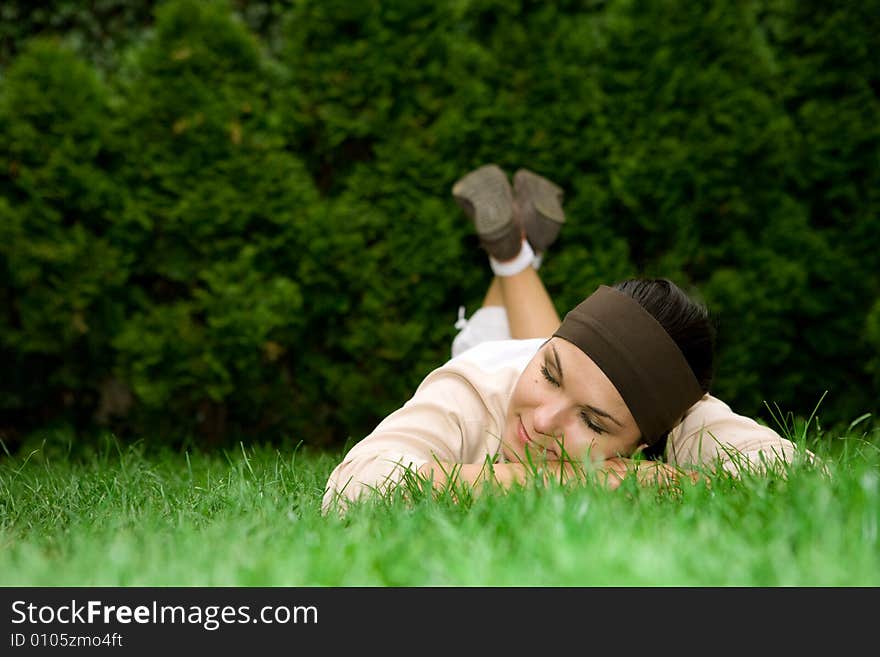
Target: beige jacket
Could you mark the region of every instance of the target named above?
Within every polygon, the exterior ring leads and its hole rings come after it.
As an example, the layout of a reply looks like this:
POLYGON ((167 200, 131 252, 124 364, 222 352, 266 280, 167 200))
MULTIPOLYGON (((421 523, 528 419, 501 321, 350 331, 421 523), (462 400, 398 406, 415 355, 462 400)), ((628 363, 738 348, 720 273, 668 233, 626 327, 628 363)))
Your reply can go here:
MULTIPOLYGON (((416 469, 427 462, 484 463, 487 457, 494 462, 503 462, 500 442, 507 405, 519 375, 543 343, 544 339, 485 341, 431 372, 419 386, 411 399, 384 419, 369 435, 353 447, 331 473, 322 499, 325 512, 336 497, 352 500, 373 489, 383 490, 400 482, 406 468, 416 469)), ((735 474, 743 465, 759 468, 777 459, 790 461, 796 452, 794 444, 752 419, 736 414, 722 401, 707 394, 687 411, 682 421, 669 434, 665 458, 671 465, 716 464, 735 474)))

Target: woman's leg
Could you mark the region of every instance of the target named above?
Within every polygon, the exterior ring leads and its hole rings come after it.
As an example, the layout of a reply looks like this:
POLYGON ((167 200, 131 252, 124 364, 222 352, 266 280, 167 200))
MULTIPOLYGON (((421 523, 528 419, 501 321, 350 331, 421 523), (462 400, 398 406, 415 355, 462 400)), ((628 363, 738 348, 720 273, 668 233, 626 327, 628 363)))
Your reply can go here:
POLYGON ((459 321, 455 324, 459 331, 453 341, 451 353, 454 357, 485 341, 512 339, 547 338, 559 327, 559 317, 536 271, 530 266, 527 270, 511 276, 495 276, 488 289, 481 308, 467 321, 464 317, 464 307, 459 308, 459 321))
POLYGON ((538 273, 533 267, 530 266, 518 273, 510 276, 496 276, 489 290, 492 294, 492 286, 497 285, 507 313, 512 339, 549 338, 560 325, 561 320, 538 273))
POLYGON ((504 299, 501 287, 500 277, 494 276, 485 296, 482 307, 505 306, 504 299))
MULTIPOLYGON (((526 238, 530 228, 543 252, 555 238, 565 217, 561 207, 562 190, 551 182, 527 170, 519 170, 515 176, 516 198, 512 195, 505 173, 495 165, 487 165, 468 174, 455 184, 452 194, 475 224, 483 246, 488 252, 495 275, 484 298, 482 317, 492 317, 497 332, 516 339, 549 337, 562 322, 532 262, 535 255, 526 238), (520 251, 516 255, 512 249, 519 234, 521 241, 520 251), (498 245, 503 241, 504 250, 498 245), (507 222, 498 221, 506 217, 507 222)), ((468 342, 459 335, 461 345, 468 342)), ((468 324, 460 317, 463 326, 468 324)))
POLYGON ((529 338, 548 337, 557 329, 561 322, 560 318, 536 270, 530 267, 512 276, 494 276, 483 302, 483 307, 503 306, 506 311, 512 338, 524 339, 529 338))

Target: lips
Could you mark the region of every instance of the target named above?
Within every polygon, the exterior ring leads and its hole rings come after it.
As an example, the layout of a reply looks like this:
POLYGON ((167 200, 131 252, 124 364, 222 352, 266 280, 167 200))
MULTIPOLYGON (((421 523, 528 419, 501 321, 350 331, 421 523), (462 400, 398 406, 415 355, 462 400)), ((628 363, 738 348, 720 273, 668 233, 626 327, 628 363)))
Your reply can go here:
POLYGON ((519 418, 517 433, 519 439, 523 446, 531 446, 531 448, 545 453, 549 456, 558 456, 556 449, 552 447, 543 446, 530 437, 523 424, 521 418, 519 418))
POLYGON ((530 443, 535 444, 526 431, 521 419, 519 419, 518 428, 517 430, 519 438, 523 445, 530 443))

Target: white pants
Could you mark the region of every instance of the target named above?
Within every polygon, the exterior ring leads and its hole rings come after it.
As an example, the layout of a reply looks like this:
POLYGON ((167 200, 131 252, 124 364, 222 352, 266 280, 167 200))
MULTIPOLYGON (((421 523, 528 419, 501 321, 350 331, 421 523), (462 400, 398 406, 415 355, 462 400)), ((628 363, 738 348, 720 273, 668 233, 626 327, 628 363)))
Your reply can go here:
POLYGON ((464 318, 465 307, 459 307, 459 318, 455 325, 459 330, 452 343, 451 354, 453 358, 479 344, 486 341, 511 339, 510 331, 506 309, 502 306, 480 307, 468 320, 464 318))

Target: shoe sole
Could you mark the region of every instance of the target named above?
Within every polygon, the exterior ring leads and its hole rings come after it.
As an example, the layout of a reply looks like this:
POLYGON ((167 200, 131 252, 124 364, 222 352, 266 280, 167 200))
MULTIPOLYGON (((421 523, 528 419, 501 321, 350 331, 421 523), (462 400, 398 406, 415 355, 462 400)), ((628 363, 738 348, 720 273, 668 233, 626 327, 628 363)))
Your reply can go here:
POLYGON ((555 240, 565 220, 565 215, 561 205, 564 195, 563 190, 547 179, 526 169, 519 169, 514 176, 514 194, 524 213, 522 219, 530 244, 538 251, 545 251, 555 240))
POLYGON ((513 196, 507 177, 497 165, 485 165, 471 172, 455 183, 452 189, 453 196, 473 220, 478 234, 481 238, 493 241, 503 236, 512 223, 513 196))
POLYGON ((482 247, 491 255, 500 261, 513 259, 519 252, 522 246, 522 238, 521 229, 517 227, 513 215, 513 192, 506 175, 499 166, 491 164, 481 167, 471 172, 455 183, 452 189, 453 197, 473 221, 482 247))

